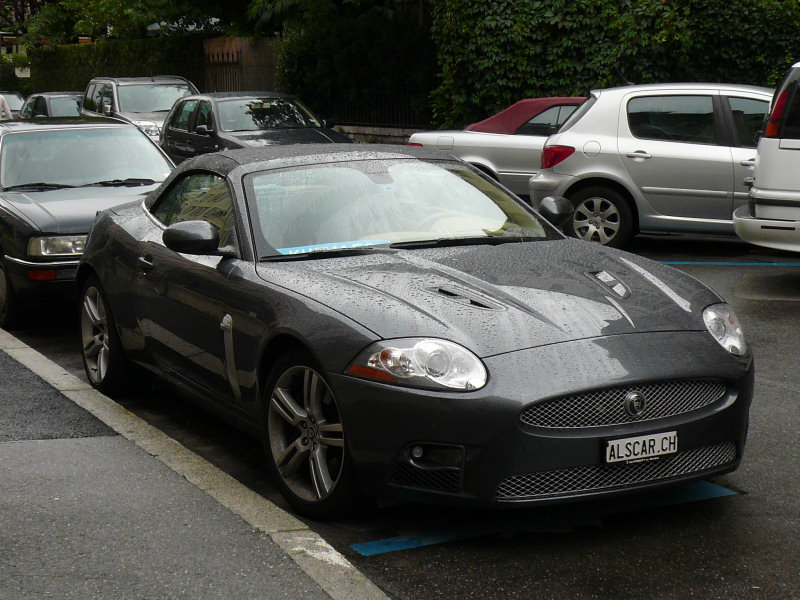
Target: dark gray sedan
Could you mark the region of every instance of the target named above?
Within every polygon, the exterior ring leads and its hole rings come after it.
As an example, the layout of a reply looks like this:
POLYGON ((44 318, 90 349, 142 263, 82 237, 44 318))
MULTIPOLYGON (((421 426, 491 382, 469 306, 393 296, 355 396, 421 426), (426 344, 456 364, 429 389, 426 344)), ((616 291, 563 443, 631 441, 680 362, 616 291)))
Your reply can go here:
POLYGON ((32 304, 52 301, 61 291, 74 297, 74 279, 88 231, 98 211, 142 197, 165 179, 173 167, 172 163, 145 135, 132 125, 112 119, 83 117, 38 119, 0 122, 0 327, 11 328, 19 324, 32 304))
MULTIPOLYGON (((645 490, 733 471, 742 460, 753 388, 753 359, 735 315, 717 294, 680 271, 616 250, 563 237, 539 215, 470 166, 437 153, 401 147, 299 145, 209 154, 184 162, 148 200, 101 212, 92 230, 77 274, 82 298, 81 329, 85 370, 94 387, 107 392, 124 389, 132 361, 151 370, 263 440, 268 464, 288 502, 300 513, 320 519, 351 509, 362 494, 388 499, 500 506, 519 506, 645 490)), ((555 199, 541 208, 555 221, 560 204, 555 199)))

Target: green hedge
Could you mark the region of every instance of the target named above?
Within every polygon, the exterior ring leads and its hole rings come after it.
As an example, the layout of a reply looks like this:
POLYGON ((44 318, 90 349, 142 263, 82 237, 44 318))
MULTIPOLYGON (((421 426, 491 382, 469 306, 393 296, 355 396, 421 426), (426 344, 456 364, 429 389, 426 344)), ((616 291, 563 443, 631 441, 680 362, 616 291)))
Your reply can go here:
POLYGON ((95 76, 115 76, 120 77, 162 75, 178 75, 186 77, 202 90, 204 86, 204 55, 202 38, 196 36, 123 40, 101 40, 94 43, 44 47, 31 50, 29 54, 31 66, 31 91, 74 90, 83 90, 90 79, 95 76))
POLYGON ((800 53, 800 2, 776 0, 431 0, 434 23, 432 33, 438 49, 440 83, 431 96, 435 123, 444 126, 460 126, 485 117, 523 97, 585 94, 591 89, 633 82, 706 81, 772 85, 800 53))

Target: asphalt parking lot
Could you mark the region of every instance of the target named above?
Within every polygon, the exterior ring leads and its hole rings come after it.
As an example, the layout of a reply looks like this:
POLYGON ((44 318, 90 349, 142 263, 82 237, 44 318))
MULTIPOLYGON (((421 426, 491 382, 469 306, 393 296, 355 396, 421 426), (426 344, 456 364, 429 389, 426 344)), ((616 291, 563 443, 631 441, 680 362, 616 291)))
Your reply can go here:
MULTIPOLYGON (((760 249, 726 238, 682 236, 648 236, 637 239, 629 250, 676 266, 716 289, 736 309, 756 358, 756 386, 747 451, 740 470, 712 481, 686 486, 668 494, 637 496, 622 500, 575 504, 554 508, 496 512, 446 509, 413 505, 369 509, 345 521, 310 525, 391 597, 399 599, 499 598, 800 598, 800 475, 796 463, 800 409, 800 380, 795 353, 800 322, 800 256, 760 249)), ((122 401, 123 405, 275 503, 287 508, 263 469, 258 445, 199 411, 167 390, 158 388, 122 401)), ((73 373, 83 376, 78 349, 77 320, 72 307, 14 334, 73 373)))

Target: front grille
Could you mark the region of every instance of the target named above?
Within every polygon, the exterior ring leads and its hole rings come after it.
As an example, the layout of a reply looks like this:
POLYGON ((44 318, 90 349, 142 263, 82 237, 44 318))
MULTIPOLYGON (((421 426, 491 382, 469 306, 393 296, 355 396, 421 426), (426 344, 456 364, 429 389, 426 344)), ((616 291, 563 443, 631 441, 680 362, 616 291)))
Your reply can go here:
POLYGON ((500 501, 539 499, 551 496, 563 496, 609 489, 626 487, 700 472, 733 463, 737 457, 736 445, 732 442, 685 451, 652 461, 609 465, 584 466, 560 470, 539 472, 509 477, 499 484, 495 498, 500 501))
POLYGON ((443 492, 458 493, 461 488, 461 469, 455 468, 422 468, 407 464, 397 464, 393 472, 389 483, 398 486, 403 487, 434 490, 443 492))
POLYGON ((636 385, 591 391, 571 396, 544 401, 530 406, 521 413, 520 419, 525 425, 548 428, 575 428, 607 426, 653 420, 687 413, 708 406, 725 396, 726 387, 723 382, 716 380, 686 380, 636 385), (630 416, 625 409, 625 397, 632 392, 639 392, 647 401, 644 409, 638 416, 630 416))

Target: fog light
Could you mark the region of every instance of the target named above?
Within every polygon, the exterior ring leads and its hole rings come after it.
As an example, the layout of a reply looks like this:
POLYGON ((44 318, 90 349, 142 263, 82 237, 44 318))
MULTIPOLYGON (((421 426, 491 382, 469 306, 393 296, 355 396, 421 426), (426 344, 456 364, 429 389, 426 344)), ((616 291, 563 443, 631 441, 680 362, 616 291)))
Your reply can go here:
POLYGON ((417 459, 421 459, 424 455, 424 451, 423 447, 419 446, 414 446, 411 450, 411 454, 413 458, 417 459))

